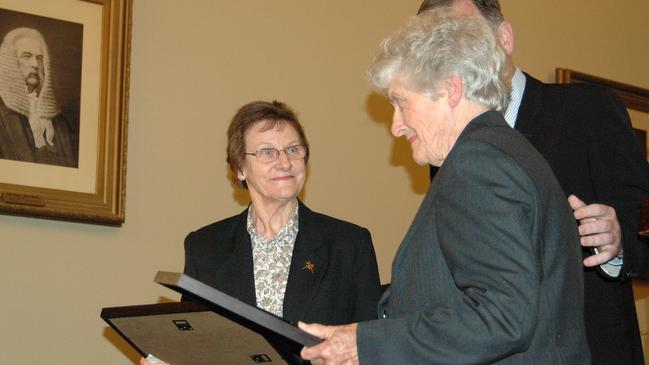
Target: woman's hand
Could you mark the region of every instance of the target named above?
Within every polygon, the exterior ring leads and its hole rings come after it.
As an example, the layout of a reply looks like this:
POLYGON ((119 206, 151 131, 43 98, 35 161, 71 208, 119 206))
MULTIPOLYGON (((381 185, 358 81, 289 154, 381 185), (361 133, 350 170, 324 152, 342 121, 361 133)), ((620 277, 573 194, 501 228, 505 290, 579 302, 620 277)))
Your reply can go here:
POLYGON ((169 365, 169 364, 153 357, 150 355, 146 358, 144 358, 144 357, 140 359, 140 365, 169 365))

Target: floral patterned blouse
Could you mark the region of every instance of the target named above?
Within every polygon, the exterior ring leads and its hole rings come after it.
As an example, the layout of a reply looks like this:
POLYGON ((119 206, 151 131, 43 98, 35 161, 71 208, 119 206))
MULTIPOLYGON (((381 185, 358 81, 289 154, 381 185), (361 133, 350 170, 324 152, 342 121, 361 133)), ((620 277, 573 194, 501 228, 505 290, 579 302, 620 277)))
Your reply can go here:
POLYGON ((267 239, 257 233, 255 226, 255 219, 251 204, 247 219, 247 231, 251 237, 256 298, 257 306, 278 316, 283 317, 283 303, 294 245, 298 232, 298 205, 296 201, 293 217, 277 233, 272 239, 267 239))

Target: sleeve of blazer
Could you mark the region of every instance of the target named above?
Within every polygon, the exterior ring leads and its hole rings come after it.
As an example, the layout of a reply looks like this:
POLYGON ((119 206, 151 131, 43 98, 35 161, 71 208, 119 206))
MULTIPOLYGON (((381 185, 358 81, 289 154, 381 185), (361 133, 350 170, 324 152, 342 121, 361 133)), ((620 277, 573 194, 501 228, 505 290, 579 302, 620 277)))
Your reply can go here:
POLYGON ((184 274, 188 275, 194 278, 197 278, 197 273, 196 267, 194 261, 195 255, 192 250, 193 246, 191 243, 194 232, 190 232, 186 237, 184 241, 185 255, 184 274))
POLYGON ((619 279, 629 279, 649 271, 649 244, 638 237, 640 207, 643 199, 649 195, 649 169, 646 158, 642 153, 633 132, 628 114, 621 100, 610 90, 598 90, 597 94, 588 101, 592 119, 587 121, 595 124, 588 128, 590 141, 589 146, 589 161, 592 172, 592 183, 597 197, 595 203, 601 203, 614 207, 622 230, 622 244, 624 252, 624 265, 619 279))
POLYGON ((358 322, 377 318, 377 305, 380 294, 380 283, 375 253, 370 233, 367 229, 362 229, 357 244, 357 249, 355 253, 354 270, 354 285, 355 289, 353 301, 353 309, 352 318, 358 322))
MULTIPOLYGON (((185 251, 184 249, 185 255, 185 261, 183 273, 193 278, 198 278, 195 262, 194 261, 195 255, 192 250, 193 245, 192 247, 191 243, 192 237, 195 233, 191 231, 186 237, 184 243, 185 251)), ((181 297, 181 301, 185 301, 192 300, 192 298, 183 294, 181 297)))
MULTIPOLYGON (((453 304, 448 307, 431 307, 403 317, 378 320, 359 324, 357 335, 358 352, 362 364, 474 364, 491 363, 516 352, 523 351, 529 343, 538 319, 541 272, 539 233, 539 204, 532 180, 514 160, 499 150, 480 142, 468 141, 455 153, 453 161, 445 161, 446 169, 434 202, 436 228, 438 241, 455 287, 459 291, 453 304)), ((429 278, 434 285, 436 278, 429 278)))

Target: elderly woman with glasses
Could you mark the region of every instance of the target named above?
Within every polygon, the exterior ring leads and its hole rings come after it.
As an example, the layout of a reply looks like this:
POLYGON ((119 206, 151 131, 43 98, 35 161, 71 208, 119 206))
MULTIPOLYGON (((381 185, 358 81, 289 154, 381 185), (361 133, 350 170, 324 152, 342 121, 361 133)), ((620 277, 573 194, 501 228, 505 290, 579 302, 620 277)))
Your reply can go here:
POLYGON ((370 70, 370 80, 377 90, 386 93, 394 109, 392 135, 408 139, 415 162, 440 167, 393 261, 391 286, 378 303, 382 319, 342 326, 299 325, 325 342, 302 350, 303 357, 316 365, 353 364, 393 365, 410 364, 590 364, 590 356, 586 341, 583 314, 583 283, 579 239, 576 223, 563 193, 548 164, 523 135, 508 126, 501 113, 507 105, 509 88, 505 71, 505 55, 484 18, 458 14, 443 8, 423 13, 384 41, 370 70))
POLYGON ((242 213, 206 226, 189 234, 185 241, 185 273, 236 298, 272 313, 294 323, 301 321, 335 324, 363 321, 376 318, 376 306, 380 292, 380 285, 375 255, 369 231, 365 228, 312 211, 297 198, 306 179, 306 165, 309 155, 309 146, 303 129, 294 112, 281 102, 255 101, 241 107, 233 118, 228 130, 227 160, 236 184, 249 192, 251 203, 242 213))

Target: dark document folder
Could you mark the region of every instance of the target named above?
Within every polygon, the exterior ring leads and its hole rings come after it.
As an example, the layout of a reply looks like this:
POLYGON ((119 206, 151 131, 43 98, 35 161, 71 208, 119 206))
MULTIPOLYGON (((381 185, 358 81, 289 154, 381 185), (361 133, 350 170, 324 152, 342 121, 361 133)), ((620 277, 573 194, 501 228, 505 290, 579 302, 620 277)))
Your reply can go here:
POLYGON ((321 341, 279 317, 243 302, 183 274, 170 272, 158 272, 155 281, 187 296, 195 298, 200 301, 192 301, 125 307, 103 308, 101 317, 144 356, 149 354, 175 365, 232 364, 254 364, 261 363, 290 364, 299 363, 299 352, 302 346, 311 346, 321 341))

